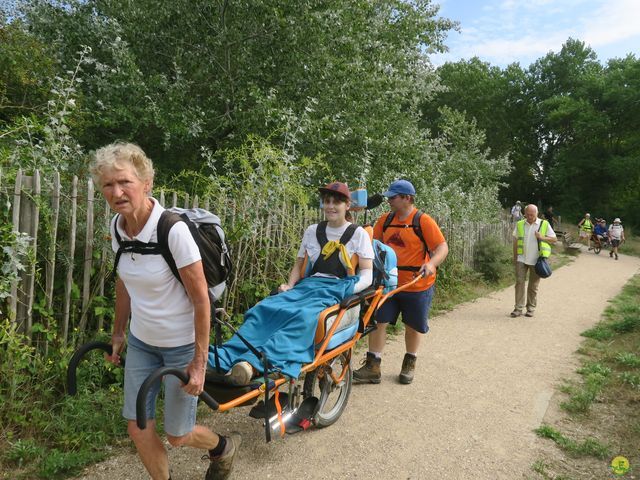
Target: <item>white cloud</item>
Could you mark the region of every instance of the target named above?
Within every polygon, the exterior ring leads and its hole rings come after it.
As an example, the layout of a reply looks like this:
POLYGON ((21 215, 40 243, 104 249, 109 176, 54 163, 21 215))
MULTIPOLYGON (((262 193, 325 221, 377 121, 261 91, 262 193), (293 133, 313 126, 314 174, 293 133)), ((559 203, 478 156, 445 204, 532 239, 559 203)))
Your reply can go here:
POLYGON ((606 45, 640 35, 640 3, 636 0, 610 0, 591 15, 584 20, 583 31, 581 39, 593 47, 606 45))
POLYGON ((450 53, 433 58, 434 64, 477 56, 487 61, 504 65, 516 61, 526 65, 551 51, 558 52, 569 37, 580 40, 595 49, 617 43, 628 51, 640 43, 640 0, 634 0, 520 0, 484 0, 478 7, 477 14, 462 21, 460 34, 451 32, 447 43, 450 48, 450 53), (630 39, 638 40, 631 43, 630 39))

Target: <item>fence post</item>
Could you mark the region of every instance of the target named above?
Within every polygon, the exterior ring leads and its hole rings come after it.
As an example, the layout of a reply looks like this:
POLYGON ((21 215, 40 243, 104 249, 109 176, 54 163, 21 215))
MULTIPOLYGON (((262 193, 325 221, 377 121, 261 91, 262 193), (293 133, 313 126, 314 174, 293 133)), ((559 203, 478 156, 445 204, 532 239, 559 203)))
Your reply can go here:
POLYGON ((73 282, 74 259, 75 253, 76 222, 77 210, 77 190, 78 180, 75 175, 72 182, 71 205, 71 216, 69 230, 69 262, 65 284, 65 289, 63 309, 63 324, 62 342, 65 346, 68 340, 70 315, 71 297, 73 282))
MULTIPOLYGON (((103 245, 101 253, 100 272, 99 289, 99 295, 104 298, 105 295, 105 281, 110 275, 106 268, 110 247, 110 242, 103 242, 103 245)), ((106 199, 104 202, 104 211, 103 224, 106 238, 110 240, 110 207, 106 199)), ((97 330, 100 331, 104 328, 104 315, 102 314, 97 316, 97 330)))
POLYGON ((51 235, 49 245, 47 266, 46 271, 46 288, 45 292, 47 309, 51 309, 52 305, 56 257, 56 241, 59 218, 60 192, 60 176, 59 172, 55 172, 53 183, 52 198, 52 208, 51 235))
POLYGON ((87 183, 87 205, 86 228, 86 233, 84 255, 83 284, 82 297, 82 313, 78 329, 81 335, 84 334, 88 320, 88 312, 91 300, 91 274, 93 254, 94 234, 94 187, 92 179, 89 179, 87 183))
MULTIPOLYGON (((18 233, 19 229, 21 198, 22 171, 20 168, 16 175, 14 190, 14 195, 12 215, 12 224, 14 233, 18 233)), ((12 281, 9 302, 9 317, 11 321, 16 322, 17 297, 18 279, 12 281)))
POLYGON ((19 203, 14 212, 14 231, 25 233, 31 238, 31 254, 33 260, 28 258, 24 261, 27 265, 19 276, 20 280, 15 285, 15 295, 11 295, 15 302, 15 321, 20 331, 30 338, 33 319, 32 315, 35 285, 35 280, 38 226, 39 220, 39 207, 38 203, 40 192, 40 175, 36 169, 33 176, 20 175, 16 180, 15 197, 19 198, 19 203))

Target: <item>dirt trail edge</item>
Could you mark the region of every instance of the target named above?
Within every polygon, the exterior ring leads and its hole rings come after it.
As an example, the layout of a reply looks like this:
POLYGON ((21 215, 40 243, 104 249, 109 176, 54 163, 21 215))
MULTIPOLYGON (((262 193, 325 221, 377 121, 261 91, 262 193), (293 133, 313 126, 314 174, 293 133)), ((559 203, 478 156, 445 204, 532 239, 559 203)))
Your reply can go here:
MULTIPOLYGON (((431 330, 421 348, 415 380, 410 386, 399 385, 396 380, 404 351, 403 338, 394 339, 387 346, 382 364, 383 380, 380 385, 354 385, 347 410, 336 424, 325 429, 300 433, 266 444, 260 423, 247 416, 248 408, 236 409, 226 414, 208 414, 202 421, 222 433, 237 429, 244 437, 233 478, 316 479, 513 479, 530 477, 538 440, 532 430, 540 425, 557 384, 577 367, 577 359, 574 353, 583 339, 578 334, 597 323, 607 303, 640 268, 640 258, 621 256, 619 261, 585 251, 571 264, 559 269, 548 279, 541 281, 538 308, 534 318, 512 318, 508 316, 513 306, 513 287, 461 306, 449 313, 432 319, 431 330)), ((81 479, 147 479, 146 473, 133 453, 118 456, 87 469, 81 479)), ((196 451, 189 449, 171 449, 170 456, 174 480, 202 479, 207 466, 196 451)))

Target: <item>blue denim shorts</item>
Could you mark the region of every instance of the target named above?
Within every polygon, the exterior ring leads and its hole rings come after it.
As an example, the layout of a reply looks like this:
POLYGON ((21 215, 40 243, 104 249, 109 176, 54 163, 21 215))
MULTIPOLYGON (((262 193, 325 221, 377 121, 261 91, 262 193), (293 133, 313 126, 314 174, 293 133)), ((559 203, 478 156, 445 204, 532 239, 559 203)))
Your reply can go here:
MULTIPOLYGON (((194 343, 177 347, 156 347, 146 344, 129 333, 125 367, 124 397, 123 416, 128 420, 136 420, 136 399, 141 386, 148 376, 157 369, 163 367, 173 367, 184 370, 193 359, 195 347, 194 343)), ((164 383, 164 428, 166 433, 176 437, 185 435, 194 429, 196 417, 197 397, 188 394, 181 388, 183 384, 176 376, 169 375, 152 387, 147 398, 146 410, 148 419, 155 419, 156 401, 162 383, 164 383)))
POLYGON ((427 333, 429 329, 428 323, 429 313, 434 295, 435 291, 435 284, 426 290, 417 292, 400 292, 394 295, 386 301, 378 311, 376 315, 376 319, 378 323, 388 323, 395 325, 400 314, 402 314, 402 322, 409 326, 420 333, 427 333))

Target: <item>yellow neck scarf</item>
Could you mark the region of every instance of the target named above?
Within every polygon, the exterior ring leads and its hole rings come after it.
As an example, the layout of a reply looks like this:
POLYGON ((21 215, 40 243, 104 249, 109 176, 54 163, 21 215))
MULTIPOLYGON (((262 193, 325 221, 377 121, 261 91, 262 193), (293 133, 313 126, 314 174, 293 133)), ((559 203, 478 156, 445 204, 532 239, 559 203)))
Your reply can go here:
POLYGON ((354 271, 347 251, 346 246, 335 240, 327 242, 320 253, 324 256, 324 260, 327 260, 337 249, 343 260, 348 271, 354 271))

